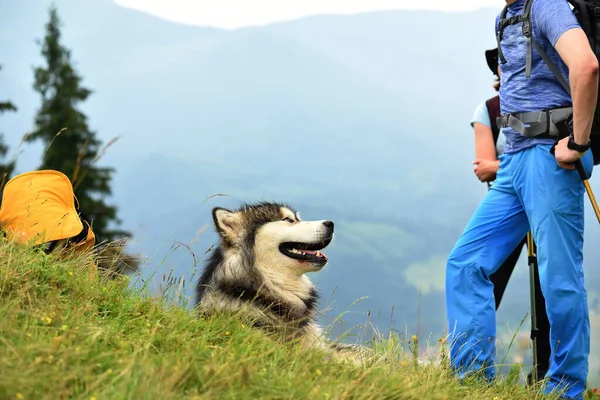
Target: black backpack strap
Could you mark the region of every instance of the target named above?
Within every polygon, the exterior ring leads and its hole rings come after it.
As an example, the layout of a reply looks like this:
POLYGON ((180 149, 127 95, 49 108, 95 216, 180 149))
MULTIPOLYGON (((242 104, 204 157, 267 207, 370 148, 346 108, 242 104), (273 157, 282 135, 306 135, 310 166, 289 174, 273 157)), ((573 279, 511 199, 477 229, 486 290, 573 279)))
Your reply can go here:
POLYGON ((510 25, 515 22, 517 18, 512 17, 508 19, 506 17, 508 10, 508 6, 505 6, 500 16, 499 23, 497 30, 497 39, 498 55, 500 63, 502 64, 506 63, 506 59, 504 57, 501 46, 501 42, 503 38, 503 31, 506 26, 510 25))
POLYGON ((505 6, 500 18, 497 36, 498 56, 501 64, 507 63, 501 48, 501 42, 503 38, 503 31, 506 27, 510 25, 514 25, 522 22, 524 15, 516 15, 506 18, 507 13, 508 9, 508 6, 505 6))
POLYGON ((77 244, 83 241, 87 238, 89 229, 88 226, 89 224, 91 227, 91 223, 88 217, 84 214, 80 207, 79 203, 76 197, 74 195, 74 201, 76 210, 81 222, 83 227, 81 232, 77 235, 69 239, 69 242, 72 243, 77 244))
POLYGON ((523 34, 526 38, 526 77, 529 78, 531 74, 532 54, 532 41, 533 39, 531 23, 531 11, 533 0, 526 0, 524 4, 523 18, 522 29, 523 34))
POLYGON ((567 92, 571 95, 570 86, 557 67, 551 60, 541 46, 534 40, 531 21, 531 9, 534 0, 526 0, 524 6, 522 31, 527 41, 526 66, 526 70, 525 74, 528 79, 531 75, 532 55, 532 44, 536 50, 567 92))
POLYGON ((491 124, 491 128, 493 137, 494 145, 496 145, 499 136, 499 132, 500 128, 498 126, 497 122, 497 118, 500 117, 500 110, 499 97, 498 95, 492 98, 491 98, 486 101, 486 105, 491 124))

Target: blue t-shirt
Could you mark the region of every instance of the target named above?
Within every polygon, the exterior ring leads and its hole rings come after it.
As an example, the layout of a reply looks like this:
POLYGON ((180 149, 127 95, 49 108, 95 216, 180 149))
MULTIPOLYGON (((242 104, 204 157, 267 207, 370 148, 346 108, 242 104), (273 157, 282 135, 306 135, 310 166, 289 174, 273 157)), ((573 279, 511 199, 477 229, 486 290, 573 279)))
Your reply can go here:
MULTIPOLYGON (((500 101, 502 114, 535 111, 559 107, 570 106, 572 101, 570 96, 560 83, 532 45, 532 54, 531 75, 528 79, 525 75, 527 46, 525 37, 522 32, 522 22, 504 27, 502 40, 500 45, 507 63, 500 65, 501 70, 500 101)), ((534 40, 544 49, 550 58, 568 82, 568 69, 556 51, 554 46, 561 35, 572 28, 580 27, 567 0, 533 0, 530 18, 534 40)), ((553 144, 556 140, 547 138, 526 138, 512 128, 506 127, 502 130, 506 138, 505 153, 513 153, 540 143, 546 143, 553 144)), ((525 0, 518 0, 508 7, 507 18, 522 14, 525 0)), ((500 15, 496 19, 496 33, 497 35, 500 15)))

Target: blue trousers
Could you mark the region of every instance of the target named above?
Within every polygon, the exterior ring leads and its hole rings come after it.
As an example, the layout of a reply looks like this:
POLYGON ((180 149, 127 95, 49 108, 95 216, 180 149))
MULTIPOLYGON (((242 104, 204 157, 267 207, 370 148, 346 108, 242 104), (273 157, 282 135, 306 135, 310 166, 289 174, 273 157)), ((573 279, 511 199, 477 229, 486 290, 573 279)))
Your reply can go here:
MULTIPOLYGON (((559 167, 548 145, 538 145, 513 154, 502 154, 497 178, 471 218, 448 258, 446 273, 446 296, 450 346, 450 360, 453 371, 461 378, 477 371, 482 371, 489 380, 497 376, 494 368, 496 331, 494 288, 489 278, 502 264, 531 228, 536 245, 541 287, 545 299, 550 326, 551 359, 544 391, 548 393, 556 388, 563 390, 568 398, 583 399, 588 371, 588 358, 590 350, 590 330, 583 270, 584 210, 585 189, 577 171, 559 167)), ((581 159, 587 174, 591 176, 593 165, 591 152, 589 150, 581 159)), ((529 293, 523 291, 523 299, 529 299, 529 293)))

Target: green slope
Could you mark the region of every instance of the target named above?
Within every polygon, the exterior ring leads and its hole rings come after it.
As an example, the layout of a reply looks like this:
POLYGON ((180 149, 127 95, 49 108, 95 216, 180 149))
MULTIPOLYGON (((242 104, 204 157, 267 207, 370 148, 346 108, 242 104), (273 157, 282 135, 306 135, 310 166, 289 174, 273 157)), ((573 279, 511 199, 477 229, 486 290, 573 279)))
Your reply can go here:
POLYGON ((497 398, 526 399, 539 398, 508 379, 487 387, 474 384, 460 385, 449 377, 445 368, 436 366, 418 367, 412 364, 409 354, 398 341, 377 341, 378 349, 394 359, 385 364, 361 367, 333 363, 317 352, 304 352, 291 345, 285 346, 244 325, 233 317, 197 319, 185 310, 125 289, 126 283, 121 280, 112 282, 90 277, 80 260, 61 261, 2 241, 0 247, 0 336, 0 399, 89 399, 270 398, 437 399, 490 399, 497 398))

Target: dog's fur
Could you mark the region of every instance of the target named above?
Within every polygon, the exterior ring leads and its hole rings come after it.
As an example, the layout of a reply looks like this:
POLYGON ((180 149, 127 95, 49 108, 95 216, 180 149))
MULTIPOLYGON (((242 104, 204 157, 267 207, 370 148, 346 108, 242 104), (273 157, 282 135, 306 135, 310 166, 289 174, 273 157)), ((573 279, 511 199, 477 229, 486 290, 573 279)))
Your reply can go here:
MULTIPOLYGON (((220 239, 219 245, 213 249, 197 285, 196 304, 200 313, 209 314, 225 312, 242 313, 252 319, 256 327, 278 333, 286 341, 298 339, 303 346, 326 348, 326 342, 322 336, 322 330, 315 321, 319 293, 305 273, 320 271, 327 263, 327 257, 319 252, 329 245, 334 235, 334 225, 332 221, 302 221, 298 213, 289 206, 281 203, 260 202, 252 205, 245 204, 235 211, 217 207, 212 212, 215 227, 220 239), (310 249, 309 255, 300 255, 293 249, 310 249)), ((345 345, 329 346, 339 353, 354 353, 357 348, 345 345)))

